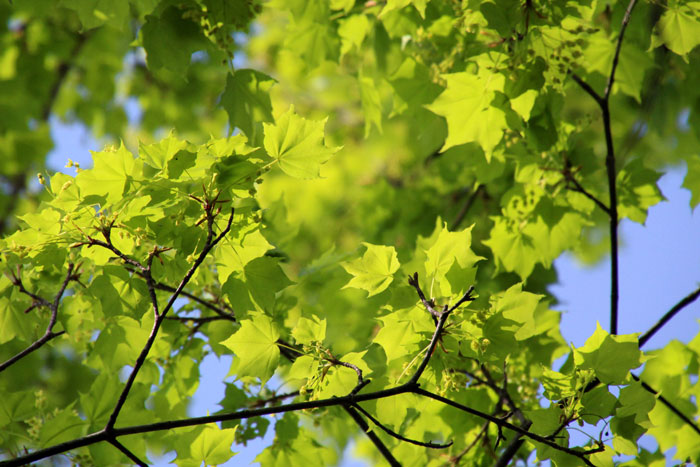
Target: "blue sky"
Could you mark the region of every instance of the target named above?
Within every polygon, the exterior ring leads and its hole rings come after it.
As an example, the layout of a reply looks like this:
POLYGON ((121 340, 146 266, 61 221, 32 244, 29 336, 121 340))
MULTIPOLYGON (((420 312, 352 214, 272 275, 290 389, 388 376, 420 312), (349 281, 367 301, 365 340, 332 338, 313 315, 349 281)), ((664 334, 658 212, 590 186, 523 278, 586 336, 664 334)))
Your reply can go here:
MULTIPOLYGON (((662 177, 658 183, 667 201, 651 207, 645 227, 625 219, 621 224, 619 334, 643 333, 677 302, 697 288, 700 283, 700 215, 694 215, 689 206, 690 193, 681 186, 686 167, 676 167, 662 177)), ((562 334, 567 341, 578 347, 593 333, 598 320, 604 329, 609 329, 610 266, 608 258, 593 267, 581 267, 572 256, 566 254, 555 261, 560 283, 551 286, 548 290, 560 300, 554 308, 562 312, 562 334)), ((68 159, 80 162, 83 167, 89 166, 89 150, 97 150, 101 147, 81 125, 64 125, 52 118, 52 132, 56 146, 49 156, 49 169, 74 174, 73 169, 63 169, 68 159)), ((229 369, 230 358, 219 361, 214 357, 207 357, 200 368, 203 377, 190 410, 190 415, 202 415, 219 410, 217 402, 223 398, 224 388, 223 381, 229 369)), ((698 333, 699 301, 687 307, 664 328, 651 339, 644 350, 662 347, 672 339, 688 342, 698 333)), ((274 430, 270 428, 265 442, 248 443, 248 447, 237 446, 233 449, 240 452, 227 465, 249 465, 262 448, 262 444, 271 442, 274 430)), ((343 466, 365 465, 349 459, 343 466)))

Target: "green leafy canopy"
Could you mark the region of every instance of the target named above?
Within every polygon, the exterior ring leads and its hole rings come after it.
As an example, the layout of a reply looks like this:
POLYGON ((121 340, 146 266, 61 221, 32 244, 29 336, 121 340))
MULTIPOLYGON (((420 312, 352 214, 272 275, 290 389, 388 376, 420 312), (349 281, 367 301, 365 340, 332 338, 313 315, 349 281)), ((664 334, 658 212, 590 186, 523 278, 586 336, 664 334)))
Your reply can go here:
POLYGON ((241 451, 254 450, 262 466, 341 465, 349 447, 370 465, 511 465, 547 461, 555 466, 631 466, 700 463, 697 398, 700 340, 664 342, 656 333, 670 322, 687 319, 700 290, 691 290, 670 310, 634 310, 659 321, 647 330, 636 317, 620 311, 628 296, 653 293, 620 289, 625 222, 646 223, 650 208, 666 200, 657 183, 666 172, 683 165, 691 209, 700 204, 700 86, 700 2, 593 1, 283 0, 15 1, 0 4, 0 395, 0 466, 60 462, 78 465, 148 465, 164 455, 180 466, 242 463, 241 451), (586 287, 586 295, 609 299, 610 324, 600 322, 584 343, 567 343, 561 332, 562 315, 574 307, 552 293, 557 261, 564 253, 589 264, 610 259, 610 283, 586 287), (221 384, 224 396, 205 413, 192 413, 192 402, 210 388, 202 373, 215 358, 232 363, 221 384), (75 146, 63 172, 49 152, 61 143, 61 124, 84 129, 102 149, 89 152, 75 146))

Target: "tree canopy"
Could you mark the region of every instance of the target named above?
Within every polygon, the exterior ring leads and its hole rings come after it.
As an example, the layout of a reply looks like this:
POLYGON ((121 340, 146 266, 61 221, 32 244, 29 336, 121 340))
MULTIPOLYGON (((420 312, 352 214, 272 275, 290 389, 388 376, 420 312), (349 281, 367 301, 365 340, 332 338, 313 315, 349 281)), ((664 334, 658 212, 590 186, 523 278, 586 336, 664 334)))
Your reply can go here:
POLYGON ((256 457, 263 466, 334 465, 354 438, 362 455, 377 465, 504 465, 550 459, 554 466, 664 465, 668 450, 681 462, 700 463, 698 414, 700 338, 650 348, 650 337, 700 296, 700 288, 689 291, 671 310, 656 310, 658 325, 629 335, 618 334, 618 226, 624 218, 643 225, 649 208, 664 199, 656 181, 670 167, 685 162, 692 209, 700 203, 700 21, 700 3, 692 1, 456 0, 131 0, 15 0, 0 3, 0 233, 0 465, 20 465, 55 458, 81 465, 149 464, 160 453, 175 452, 177 466, 225 463, 241 445, 274 429, 274 441, 256 457), (610 257, 610 322, 600 324, 582 347, 570 345, 561 337, 558 305, 546 287, 557 280, 553 261, 566 251, 589 264, 610 257), (52 122, 78 122, 107 143, 88 165, 67 161, 75 176, 47 169, 44 161, 53 144, 52 122), (186 411, 200 380, 199 363, 209 354, 234 356, 220 411, 191 418, 186 411), (654 452, 639 444, 645 436, 656 440, 654 452), (570 436, 580 429, 590 434, 583 442, 570 436))

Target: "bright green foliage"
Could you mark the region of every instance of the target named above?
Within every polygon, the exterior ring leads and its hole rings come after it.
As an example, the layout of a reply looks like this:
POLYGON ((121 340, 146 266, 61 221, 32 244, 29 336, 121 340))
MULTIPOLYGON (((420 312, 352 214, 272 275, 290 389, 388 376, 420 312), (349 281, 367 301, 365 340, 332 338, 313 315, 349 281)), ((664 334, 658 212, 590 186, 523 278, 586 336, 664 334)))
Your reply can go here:
POLYGON ((65 453, 75 465, 115 465, 150 461, 154 453, 175 452, 175 465, 224 464, 248 442, 274 429, 274 441, 256 457, 263 466, 338 465, 350 441, 371 465, 388 461, 364 433, 368 429, 401 465, 487 465, 550 460, 553 465, 665 465, 668 449, 681 462, 700 463, 697 409, 700 339, 640 349, 640 334, 618 335, 601 325, 582 347, 567 345, 560 333, 561 315, 548 287, 557 277, 552 263, 566 251, 591 263, 612 252, 608 236, 623 218, 644 224, 649 207, 665 200, 656 183, 668 168, 685 160, 692 208, 700 202, 699 121, 700 3, 691 1, 641 2, 389 0, 385 2, 340 0, 14 1, 0 5, 0 268, 0 462, 98 432, 89 444, 65 453), (245 411, 220 423, 167 424, 187 418, 206 355, 233 358, 217 418, 245 411), (105 144, 88 163, 67 162, 75 176, 48 170, 43 162, 53 143, 52 126, 58 121, 82 123, 105 144), (413 441, 451 444, 442 451, 404 442, 382 430, 378 423, 413 441), (653 453, 639 447, 649 435, 659 444, 653 453), (417 393, 418 388, 453 402, 452 406, 417 393), (519 446, 513 424, 526 431, 519 446), (137 426, 128 437, 116 431, 137 426))
POLYGON ((350 274, 354 276, 345 287, 352 287, 364 289, 369 292, 369 296, 375 295, 385 290, 393 282, 393 275, 400 267, 395 249, 392 247, 373 245, 365 242, 366 250, 362 257, 348 263, 343 264, 344 269, 350 274))
POLYGON ((505 79, 502 75, 479 76, 468 72, 463 72, 442 76, 447 85, 446 90, 427 108, 437 114, 445 117, 448 125, 448 136, 440 151, 444 151, 454 146, 471 142, 477 142, 483 149, 489 161, 494 147, 501 141, 506 125, 505 113, 496 106, 491 105, 497 91, 503 91, 505 79))
POLYGON ((574 361, 577 367, 584 369, 591 369, 600 380, 607 384, 622 384, 627 380, 630 370, 638 367, 642 362, 637 339, 635 335, 617 336, 611 335, 605 332, 598 323, 595 333, 588 339, 583 347, 574 350, 574 361))
POLYGON ((288 111, 277 119, 275 124, 264 124, 264 146, 270 156, 274 158, 284 172, 291 176, 304 179, 315 178, 319 176, 320 166, 341 148, 332 148, 325 145, 323 141, 323 129, 326 121, 308 121, 296 114, 292 106, 288 111))
POLYGON ((264 315, 254 315, 252 320, 243 321, 240 328, 233 336, 222 342, 223 345, 231 349, 237 357, 235 374, 242 376, 259 376, 263 383, 271 377, 278 363, 280 353, 276 344, 279 334, 274 328, 273 323, 264 315))

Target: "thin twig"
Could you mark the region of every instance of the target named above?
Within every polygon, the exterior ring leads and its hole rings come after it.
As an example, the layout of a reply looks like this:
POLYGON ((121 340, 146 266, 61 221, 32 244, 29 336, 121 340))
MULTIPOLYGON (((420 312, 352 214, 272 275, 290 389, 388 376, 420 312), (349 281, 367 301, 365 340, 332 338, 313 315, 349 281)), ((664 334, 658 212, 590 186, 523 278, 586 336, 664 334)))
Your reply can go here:
MULTIPOLYGON (((414 376, 410 381, 399 386, 362 394, 351 392, 345 396, 267 407, 246 409, 231 413, 227 413, 118 428, 112 424, 99 431, 9 460, 0 461, 0 466, 19 466, 82 447, 128 435, 139 434, 218 422, 246 419, 260 416, 342 405, 366 433, 391 465, 400 465, 376 434, 368 430, 369 426, 359 413, 352 406, 364 401, 377 400, 407 393, 412 393, 434 399, 486 420, 502 429, 506 428, 552 448, 578 457, 588 465, 592 465, 584 456, 603 450, 604 446, 588 450, 578 450, 559 445, 552 441, 494 416, 479 411, 421 389, 414 376)), ((431 341, 431 346, 433 351, 449 313, 466 301, 471 300, 472 286, 455 305, 446 309, 440 316, 431 341)), ((149 337, 149 341, 139 357, 142 365, 145 355, 152 344, 153 337, 149 337)), ((418 369, 422 372, 427 365, 428 356, 418 369)), ((166 307, 157 322, 162 322, 167 311, 166 307)), ((120 397, 122 404, 127 392, 123 391, 120 397)), ((182 290, 186 282, 184 278, 178 290, 182 290)), ((221 240, 224 231, 215 241, 221 240)), ((129 380, 133 380, 133 370, 129 380)), ((197 261, 193 267, 198 266, 197 261)))
POLYGON ((42 306, 49 308, 51 313, 49 322, 43 335, 29 346, 0 365, 0 373, 23 358, 41 347, 49 341, 65 333, 65 331, 53 332, 53 328, 57 322, 58 310, 60 301, 64 294, 68 284, 72 280, 77 280, 77 276, 74 272, 74 264, 69 262, 66 275, 62 284, 59 290, 54 297, 53 303, 27 290, 22 283, 19 272, 12 275, 12 283, 23 293, 29 296, 36 302, 42 306))
POLYGON ((700 428, 694 421, 684 414, 673 404, 667 399, 658 391, 653 388, 643 381, 641 381, 639 377, 633 373, 630 373, 635 380, 641 383, 642 387, 649 392, 658 398, 658 400, 696 432, 700 435, 700 428))
POLYGON ((573 80, 586 92, 595 100, 598 105, 602 105, 603 99, 596 91, 581 78, 577 74, 572 72, 571 75, 573 80))
POLYGON ((111 439, 107 441, 114 446, 129 458, 133 462, 141 467, 146 467, 149 465, 143 461, 137 456, 124 446, 116 439, 111 439))
MULTIPOLYGON (((155 341, 158 331, 168 312, 172 307, 182 291, 210 251, 229 231, 233 222, 234 209, 232 208, 226 226, 218 236, 214 237, 213 228, 215 217, 210 209, 206 211, 207 217, 207 240, 202 250, 195 261, 187 272, 164 308, 158 313, 156 304, 152 304, 156 310, 157 316, 154 322, 152 329, 146 342, 135 362, 130 374, 110 416, 105 428, 107 432, 112 432, 118 416, 127 398, 133 384, 140 369, 145 362, 149 352, 155 341)), ((150 276, 150 269, 145 269, 144 273, 150 276)), ((154 285, 151 280, 148 286, 153 289, 154 285)), ((137 265, 140 263, 133 261, 137 265)))
POLYGON ((597 93, 583 80, 572 72, 572 77, 576 83, 594 99, 601 109, 606 145, 606 155, 605 162, 609 193, 609 227, 611 247, 611 295, 610 318, 610 333, 616 336, 618 329, 619 285, 618 246, 618 226, 619 220, 617 204, 616 173, 616 165, 610 115, 609 100, 614 82, 615 74, 619 61, 619 57, 625 32, 633 9, 636 4, 636 0, 631 0, 623 18, 617 42, 610 73, 602 96, 597 93))
POLYGON ((423 358, 418 368, 407 384, 416 384, 418 380, 426 368, 438 342, 445 324, 451 312, 457 308, 463 303, 467 301, 473 301, 474 299, 471 295, 474 290, 474 286, 470 286, 466 293, 451 307, 445 305, 442 312, 437 312, 425 298, 418 282, 418 274, 414 272, 414 276, 409 276, 409 284, 415 288, 426 309, 432 316, 437 318, 436 328, 431 339, 428 349, 423 358))
POLYGON ((488 421, 483 424, 481 429, 477 435, 470 444, 465 447, 459 454, 455 456, 450 459, 450 464, 454 466, 458 466, 461 460, 478 442, 486 433, 490 424, 488 421))
POLYGON ((448 448, 453 445, 453 441, 443 444, 428 442, 423 442, 407 438, 395 432, 381 423, 373 416, 358 404, 351 406, 361 412, 366 417, 372 421, 378 427, 391 436, 399 440, 423 447, 434 449, 443 449, 448 448))
POLYGON ((449 229, 454 232, 459 226, 474 203, 477 197, 483 190, 483 185, 479 184, 473 192, 468 196, 454 220, 451 228, 449 229))
POLYGON ((252 408, 263 407, 267 406, 268 404, 272 404, 291 397, 295 397, 299 395, 301 391, 291 391, 293 392, 283 394, 275 395, 266 399, 257 400, 251 403, 248 407, 252 408))
POLYGON ((599 199, 586 190, 575 178, 573 175, 566 180, 574 184, 574 188, 571 189, 582 194, 591 200, 610 217, 610 208, 604 203, 599 199))
POLYGON ((640 348, 648 342, 651 338, 657 332, 680 311, 687 306, 695 301, 700 295, 700 287, 681 300, 666 313, 662 317, 656 324, 639 338, 639 346, 640 348))
POLYGON ((587 450, 578 450, 559 445, 547 438, 528 431, 525 429, 512 424, 506 421, 464 405, 417 387, 411 392, 433 399, 489 421, 497 426, 501 428, 506 428, 528 437, 533 440, 581 459, 587 465, 594 466, 585 456, 598 452, 602 452, 605 448, 602 446, 587 450))
POLYGON ((615 74, 619 61, 619 57, 625 32, 630 20, 632 11, 636 4, 637 0, 631 0, 627 7, 622 21, 619 35, 617 41, 616 48, 613 60, 610 74, 607 81, 604 93, 604 99, 608 99, 614 83, 615 74))
POLYGON ((352 406, 344 406, 344 408, 380 452, 388 463, 393 467, 401 467, 401 463, 396 459, 388 448, 373 430, 372 432, 368 424, 352 406))

